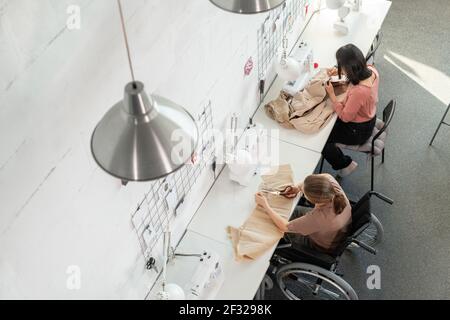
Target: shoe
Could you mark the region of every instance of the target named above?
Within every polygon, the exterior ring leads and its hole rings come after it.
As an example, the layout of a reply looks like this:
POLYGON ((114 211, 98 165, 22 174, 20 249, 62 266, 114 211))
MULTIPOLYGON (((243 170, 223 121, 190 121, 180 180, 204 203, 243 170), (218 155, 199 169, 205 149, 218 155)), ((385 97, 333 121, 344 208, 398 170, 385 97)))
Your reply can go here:
POLYGON ((352 243, 349 244, 346 249, 352 249, 359 248, 361 247, 357 244, 352 242, 352 243))
POLYGON ((358 166, 358 162, 357 164, 355 161, 351 161, 353 162, 348 166, 346 168, 342 169, 339 171, 339 175, 340 177, 344 177, 348 176, 356 170, 358 166))

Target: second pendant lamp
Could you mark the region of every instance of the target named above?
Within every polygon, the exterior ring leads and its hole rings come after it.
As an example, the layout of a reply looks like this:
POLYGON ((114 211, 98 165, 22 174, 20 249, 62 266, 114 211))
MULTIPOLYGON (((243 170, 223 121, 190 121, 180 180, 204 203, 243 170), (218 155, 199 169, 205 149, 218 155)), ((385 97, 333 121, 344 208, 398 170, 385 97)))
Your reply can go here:
POLYGON ((112 107, 99 122, 92 135, 91 146, 92 155, 99 166, 109 174, 124 181, 149 181, 162 178, 181 168, 192 156, 197 146, 198 136, 198 129, 194 119, 186 110, 168 99, 158 96, 146 94, 143 83, 135 80, 121 3, 121 1, 117 0, 128 57, 132 80, 124 89, 124 98, 112 107))
POLYGON ((210 0, 213 4, 222 9, 231 12, 241 14, 255 14, 264 12, 269 11, 283 4, 287 0, 210 0))

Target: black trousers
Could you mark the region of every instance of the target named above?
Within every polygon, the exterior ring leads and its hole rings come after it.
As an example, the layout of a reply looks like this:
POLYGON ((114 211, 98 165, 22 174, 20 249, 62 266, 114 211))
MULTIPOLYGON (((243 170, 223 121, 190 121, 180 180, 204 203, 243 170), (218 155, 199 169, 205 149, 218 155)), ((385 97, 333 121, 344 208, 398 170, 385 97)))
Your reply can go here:
POLYGON ((341 149, 336 146, 337 143, 348 145, 363 145, 371 136, 376 123, 376 117, 370 121, 362 123, 346 123, 339 119, 337 121, 323 150, 322 155, 333 168, 335 170, 339 170, 348 167, 352 161, 351 157, 344 155, 341 149))

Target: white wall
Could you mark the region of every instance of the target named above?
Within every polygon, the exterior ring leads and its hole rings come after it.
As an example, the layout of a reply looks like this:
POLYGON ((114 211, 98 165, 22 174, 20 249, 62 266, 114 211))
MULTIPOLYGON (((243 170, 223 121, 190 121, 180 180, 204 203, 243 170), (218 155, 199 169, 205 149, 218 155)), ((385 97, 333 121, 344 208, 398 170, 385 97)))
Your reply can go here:
MULTIPOLYGON (((95 165, 89 150, 90 135, 95 125, 110 106, 121 99, 124 85, 130 80, 116 3, 110 0, 0 0, 0 298, 55 298, 59 299, 92 298, 143 298, 156 275, 145 270, 137 238, 131 226, 130 215, 149 187, 146 183, 121 187, 120 182, 108 176, 95 165), (67 8, 69 4, 81 5, 81 30, 66 29, 67 8), (81 267, 81 290, 68 290, 66 269, 70 264, 81 267)), ((208 99, 212 101, 216 125, 223 128, 224 120, 233 111, 249 116, 257 105, 257 69, 248 77, 244 77, 243 66, 251 55, 256 63, 256 32, 266 15, 249 16, 233 15, 217 9, 206 0, 123 0, 137 77, 145 83, 147 90, 170 98, 196 114, 208 99)), ((205 194, 212 181, 204 179, 194 202, 198 203, 205 194)), ((196 205, 189 205, 190 214, 194 213, 196 205)))

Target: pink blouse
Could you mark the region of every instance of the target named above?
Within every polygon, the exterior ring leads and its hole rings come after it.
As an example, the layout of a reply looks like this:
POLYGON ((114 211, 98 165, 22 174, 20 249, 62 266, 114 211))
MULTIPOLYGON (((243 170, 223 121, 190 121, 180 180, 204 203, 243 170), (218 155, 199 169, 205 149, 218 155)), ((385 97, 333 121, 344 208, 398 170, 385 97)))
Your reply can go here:
POLYGON ((346 99, 342 102, 334 103, 334 108, 339 118, 344 122, 348 122, 361 123, 371 121, 376 115, 376 106, 378 102, 379 77, 379 73, 373 66, 369 66, 376 76, 372 88, 362 84, 356 85, 350 85, 347 91, 346 99))

